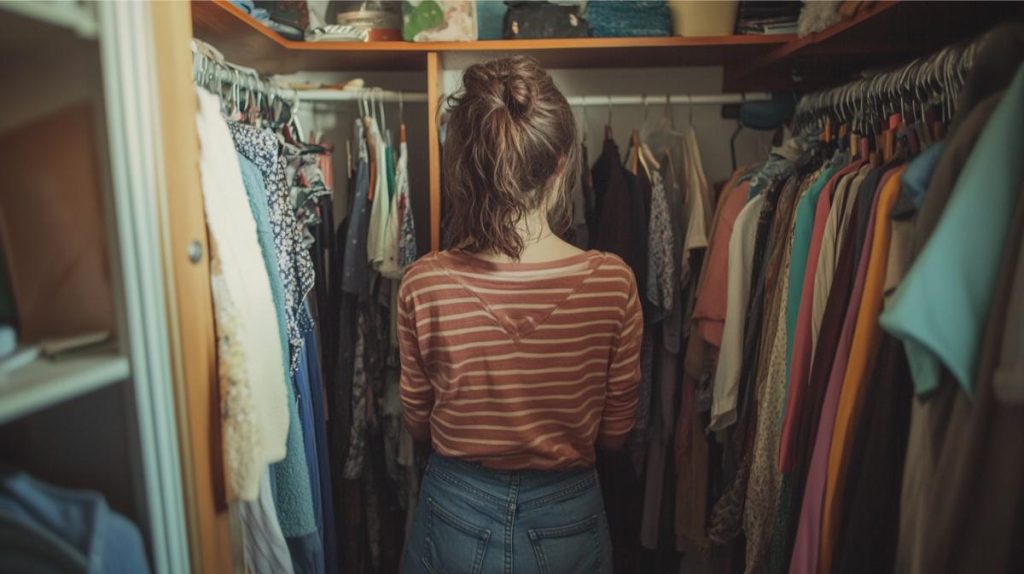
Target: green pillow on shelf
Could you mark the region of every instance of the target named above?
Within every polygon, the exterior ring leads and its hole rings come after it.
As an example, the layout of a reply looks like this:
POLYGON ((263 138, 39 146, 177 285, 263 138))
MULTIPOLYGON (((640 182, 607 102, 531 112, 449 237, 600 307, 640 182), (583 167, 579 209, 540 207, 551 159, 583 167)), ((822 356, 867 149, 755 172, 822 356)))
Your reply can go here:
POLYGON ((403 1, 403 39, 407 41, 414 41, 417 34, 425 30, 429 30, 438 27, 444 23, 444 11, 436 0, 424 0, 417 2, 403 1))
POLYGON ((476 3, 468 0, 404 0, 403 5, 403 38, 407 41, 428 42, 475 41, 477 37, 476 3))

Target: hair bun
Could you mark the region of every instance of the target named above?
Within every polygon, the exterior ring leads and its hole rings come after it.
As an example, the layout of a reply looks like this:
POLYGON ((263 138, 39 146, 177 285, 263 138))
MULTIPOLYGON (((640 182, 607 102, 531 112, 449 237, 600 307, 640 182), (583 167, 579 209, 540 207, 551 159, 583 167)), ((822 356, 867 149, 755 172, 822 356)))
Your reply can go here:
POLYGON ((531 84, 521 75, 513 72, 502 78, 503 90, 503 100, 505 104, 514 118, 519 118, 529 113, 533 106, 534 98, 534 90, 531 84))
POLYGON ((471 66, 464 74, 463 81, 466 94, 487 100, 492 109, 499 108, 506 108, 512 118, 519 119, 528 114, 533 108, 537 89, 535 83, 539 78, 546 75, 532 59, 523 57, 513 57, 471 66))

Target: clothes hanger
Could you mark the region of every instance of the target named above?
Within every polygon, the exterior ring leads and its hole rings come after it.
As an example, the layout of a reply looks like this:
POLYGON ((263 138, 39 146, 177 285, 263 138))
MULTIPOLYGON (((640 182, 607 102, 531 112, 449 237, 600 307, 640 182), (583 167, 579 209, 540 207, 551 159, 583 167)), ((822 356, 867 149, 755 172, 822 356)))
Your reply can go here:
POLYGON ((612 128, 612 98, 609 94, 608 99, 607 118, 607 122, 605 128, 605 140, 613 140, 614 138, 612 128))
POLYGON ((378 116, 376 102, 376 93, 372 87, 367 89, 368 107, 368 113, 373 124, 377 127, 377 131, 380 132, 380 122, 378 116))
POLYGON ((406 125, 404 122, 404 96, 402 91, 398 91, 399 105, 399 123, 400 127, 399 132, 399 139, 400 143, 407 143, 407 138, 406 125))
POLYGON ((639 156, 646 173, 650 178, 650 169, 660 169, 660 165, 657 161, 647 142, 650 135, 649 123, 648 119, 649 115, 649 108, 647 95, 643 93, 642 98, 644 109, 643 120, 638 140, 639 146, 639 156))
POLYGON ((684 135, 674 130, 674 118, 670 94, 665 93, 663 112, 656 128, 649 133, 646 139, 649 148, 654 152, 656 157, 661 157, 671 150, 672 141, 674 137, 681 137, 684 135))
POLYGON ((586 94, 582 98, 582 145, 586 146, 588 143, 589 126, 588 105, 586 94))
POLYGON ((372 123, 370 97, 369 91, 363 87, 360 92, 360 111, 363 127, 363 135, 368 145, 367 146, 372 156, 376 154, 373 150, 372 139, 372 123))
POLYGON ((390 148, 392 140, 391 135, 387 128, 386 110, 384 104, 384 92, 383 88, 378 86, 373 88, 374 93, 378 96, 379 119, 381 128, 381 133, 386 143, 390 148))
POLYGON ((374 200, 377 184, 377 173, 379 168, 374 168, 379 162, 385 160, 378 154, 378 140, 381 136, 378 123, 375 116, 374 94, 372 89, 364 89, 363 93, 366 98, 366 109, 367 115, 364 121, 366 124, 366 137, 370 165, 369 176, 368 201, 372 202, 374 200))

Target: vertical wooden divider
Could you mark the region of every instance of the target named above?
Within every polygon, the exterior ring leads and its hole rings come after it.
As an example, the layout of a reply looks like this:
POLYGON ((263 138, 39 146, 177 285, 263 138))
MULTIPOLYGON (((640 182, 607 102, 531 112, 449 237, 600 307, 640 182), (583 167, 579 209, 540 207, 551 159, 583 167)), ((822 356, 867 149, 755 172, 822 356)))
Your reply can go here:
POLYGON ((174 381, 191 565, 191 571, 199 573, 223 573, 232 571, 231 540, 225 503, 223 466, 221 462, 220 423, 212 301, 210 286, 210 246, 208 242, 198 162, 199 144, 195 121, 197 103, 192 78, 191 39, 193 34, 189 2, 156 2, 151 4, 161 123, 163 176, 160 192, 166 269, 172 369, 174 381), (191 260, 198 253, 198 261, 191 260))
POLYGON ((441 154, 439 134, 439 109, 441 105, 441 87, 442 77, 441 54, 435 51, 427 52, 427 80, 428 142, 430 213, 430 226, 431 252, 440 250, 441 226, 441 154))

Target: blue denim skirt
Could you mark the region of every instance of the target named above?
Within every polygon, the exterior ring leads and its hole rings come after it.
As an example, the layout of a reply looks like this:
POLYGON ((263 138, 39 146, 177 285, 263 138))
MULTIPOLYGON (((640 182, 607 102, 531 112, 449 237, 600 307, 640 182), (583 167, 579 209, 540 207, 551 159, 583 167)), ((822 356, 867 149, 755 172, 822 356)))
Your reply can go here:
POLYGON ((403 563, 405 573, 449 574, 574 574, 611 573, 611 541, 596 470, 546 471, 537 470, 507 471, 488 469, 478 464, 433 454, 430 459, 422 484, 413 529, 407 544, 403 563))

